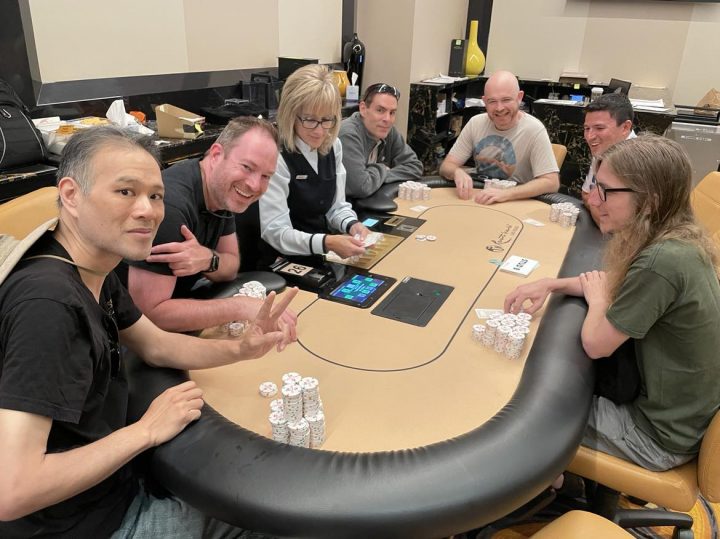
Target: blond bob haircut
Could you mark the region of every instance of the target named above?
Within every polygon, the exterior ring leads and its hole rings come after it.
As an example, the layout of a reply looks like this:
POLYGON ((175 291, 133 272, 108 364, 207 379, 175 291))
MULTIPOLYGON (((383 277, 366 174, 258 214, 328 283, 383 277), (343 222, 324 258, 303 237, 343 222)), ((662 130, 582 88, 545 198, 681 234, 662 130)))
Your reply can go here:
POLYGON ((292 152, 298 151, 295 144, 295 126, 299 124, 298 118, 302 113, 309 114, 315 114, 319 117, 335 118, 335 125, 326 132, 326 139, 317 151, 323 155, 327 154, 331 149, 340 129, 341 117, 341 97, 330 70, 325 66, 317 64, 312 64, 301 67, 289 76, 284 85, 276 119, 280 140, 283 146, 292 152))

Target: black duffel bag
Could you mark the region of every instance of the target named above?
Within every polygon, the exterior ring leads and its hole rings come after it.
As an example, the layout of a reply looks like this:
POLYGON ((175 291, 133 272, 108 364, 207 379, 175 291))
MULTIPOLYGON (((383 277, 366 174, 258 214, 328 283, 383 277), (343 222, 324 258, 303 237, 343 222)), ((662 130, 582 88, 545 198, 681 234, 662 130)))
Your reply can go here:
POLYGON ((0 78, 0 173, 21 166, 44 162, 47 156, 46 149, 41 134, 30 119, 29 110, 17 95, 12 87, 5 81, 0 78))

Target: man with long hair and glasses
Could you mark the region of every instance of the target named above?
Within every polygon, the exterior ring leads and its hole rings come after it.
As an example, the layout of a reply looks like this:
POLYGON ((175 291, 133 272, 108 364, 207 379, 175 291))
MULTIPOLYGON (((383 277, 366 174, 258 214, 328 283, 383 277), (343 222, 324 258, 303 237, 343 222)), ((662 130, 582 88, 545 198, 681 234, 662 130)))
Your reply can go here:
POLYGON ((379 83, 368 86, 359 104, 359 112, 354 113, 342 122, 339 134, 343 150, 343 163, 347 172, 346 193, 349 199, 359 199, 369 197, 385 184, 419 179, 423 172, 423 166, 415 153, 404 140, 402 136, 394 126, 400 95, 399 90, 390 84, 379 83))
POLYGON ((123 259, 146 259, 164 212, 164 187, 152 142, 111 127, 96 127, 76 133, 65 147, 58 172, 59 220, 57 227, 38 238, 0 286, 0 537, 114 537, 243 537, 249 534, 212 519, 174 497, 159 499, 146 492, 130 464, 134 457, 173 438, 200 416, 203 404, 202 391, 192 380, 173 387, 156 397, 139 420, 128 425, 128 383, 121 345, 130 349, 151 366, 184 369, 202 369, 260 357, 274 347, 282 350, 291 339, 276 328, 278 320, 295 294, 294 288, 273 307, 275 293, 270 294, 247 331, 238 340, 209 340, 161 330, 140 312, 112 269, 123 259))
POLYGON ((487 112, 473 116, 463 128, 457 140, 440 167, 440 175, 455 183, 458 197, 464 200, 474 199, 480 204, 492 204, 511 200, 524 199, 557 191, 559 187, 559 170, 546 129, 540 121, 520 109, 523 95, 516 77, 508 71, 499 71, 492 74, 485 83, 483 98, 487 112), (488 188, 474 194, 472 177, 462 168, 471 156, 475 162, 477 175, 483 177, 517 181, 517 186, 507 189, 488 188))
POLYGON ((691 169, 687 155, 677 143, 655 135, 641 136, 614 144, 598 160, 595 188, 589 194, 589 203, 597 209, 598 223, 603 233, 613 233, 605 252, 604 271, 590 271, 573 278, 545 279, 519 287, 505 298, 505 309, 514 313, 525 307, 530 314, 540 309, 549 293, 561 293, 584 297, 589 307, 581 331, 582 345, 591 359, 607 358, 630 338, 634 339, 635 360, 640 374, 639 394, 629 403, 618 404, 602 396, 595 395, 582 445, 628 460, 652 471, 667 470, 691 460, 697 453, 705 431, 720 406, 720 359, 720 293, 716 250, 705 230, 697 222, 690 207, 691 169))

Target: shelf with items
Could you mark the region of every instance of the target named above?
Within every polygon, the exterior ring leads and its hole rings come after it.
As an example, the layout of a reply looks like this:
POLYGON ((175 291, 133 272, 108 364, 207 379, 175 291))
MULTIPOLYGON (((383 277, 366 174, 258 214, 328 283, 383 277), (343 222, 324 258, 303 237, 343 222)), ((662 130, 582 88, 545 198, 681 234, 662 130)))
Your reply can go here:
POLYGON ((479 100, 483 92, 486 77, 470 77, 463 80, 446 83, 414 83, 410 85, 410 109, 407 138, 409 144, 416 153, 423 164, 425 175, 437 174, 440 163, 454 143, 463 127, 471 117, 484 111, 484 107, 475 105, 479 101, 473 101, 473 106, 466 107, 466 99, 471 98, 479 100))

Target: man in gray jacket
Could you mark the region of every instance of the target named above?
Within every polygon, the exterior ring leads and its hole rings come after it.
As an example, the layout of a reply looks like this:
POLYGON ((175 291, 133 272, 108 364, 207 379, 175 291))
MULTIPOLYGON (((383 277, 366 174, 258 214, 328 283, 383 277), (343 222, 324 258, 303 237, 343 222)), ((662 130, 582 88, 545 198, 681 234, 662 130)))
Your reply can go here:
POLYGON ((346 187, 346 194, 349 199, 365 198, 376 192, 383 184, 411 180, 416 180, 422 176, 423 170, 422 164, 412 149, 407 145, 394 125, 400 94, 396 88, 388 84, 377 83, 368 87, 359 105, 359 111, 342 122, 339 134, 343 150, 343 163, 347 172, 346 187))

